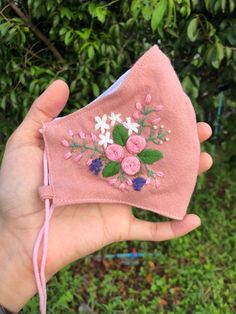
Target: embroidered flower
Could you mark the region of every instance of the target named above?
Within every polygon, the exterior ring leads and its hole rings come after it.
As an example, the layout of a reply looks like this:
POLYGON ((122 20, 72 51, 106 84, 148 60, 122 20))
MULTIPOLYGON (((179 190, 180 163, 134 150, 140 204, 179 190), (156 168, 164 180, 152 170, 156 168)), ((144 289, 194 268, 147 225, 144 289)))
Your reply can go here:
POLYGON ((68 147, 70 146, 69 142, 65 139, 64 138, 61 142, 63 146, 68 147))
POLYGON ((82 164, 86 165, 91 172, 107 181, 109 185, 122 191, 126 191, 132 189, 135 191, 141 191, 145 185, 159 189, 164 173, 158 169, 152 168, 153 165, 164 157, 160 150, 155 148, 153 144, 161 146, 166 144, 170 139, 171 130, 165 130, 164 124, 158 124, 161 120, 158 112, 164 107, 161 105, 153 105, 151 95, 147 94, 143 101, 134 103, 133 113, 123 121, 121 118, 121 113, 115 113, 105 114, 95 117, 95 132, 91 131, 85 134, 84 130, 76 131, 69 130, 69 134, 61 140, 61 144, 66 150, 64 154, 64 159, 69 159, 82 164))
POLYGON ((97 138, 96 134, 95 134, 91 132, 90 136, 91 134, 91 138, 94 142, 95 141, 97 140, 97 138))
POLYGON ((159 117, 151 121, 152 124, 155 125, 159 123, 161 119, 159 117))
POLYGON ((124 157, 124 150, 122 146, 117 144, 113 144, 111 145, 110 145, 106 148, 105 153, 108 159, 112 161, 121 161, 124 157))
POLYGON ((125 157, 122 162, 121 165, 122 170, 128 175, 133 175, 137 173, 140 169, 141 165, 139 159, 137 157, 133 156, 127 156, 129 157, 125 157))
POLYGON ((66 160, 72 157, 72 153, 70 152, 66 152, 68 153, 64 154, 64 159, 66 160))
POLYGON ((126 143, 126 147, 129 152, 132 153, 137 154, 141 152, 145 147, 146 145, 146 141, 144 137, 137 135, 131 135, 128 139, 126 143))
POLYGON ((82 131, 81 132, 80 130, 79 135, 81 139, 85 139, 86 138, 86 134, 82 131))
POLYGON ((112 178, 108 180, 108 183, 111 185, 116 185, 114 184, 118 181, 117 180, 116 178, 112 178))
POLYGON ((155 182, 155 187, 158 189, 160 186, 160 182, 156 177, 155 182))
POLYGON ((87 165, 90 166, 93 160, 94 159, 90 158, 87 160, 87 165))
POLYGON ((123 122, 124 127, 128 129, 128 135, 130 135, 134 132, 136 133, 138 132, 138 128, 140 125, 134 122, 132 122, 130 117, 127 117, 125 122, 123 122))
POLYGON ((116 122, 119 123, 123 122, 122 121, 121 117, 120 119, 121 115, 122 114, 116 114, 112 112, 110 116, 109 115, 109 120, 111 120, 111 126, 114 126, 116 122))
POLYGON ((128 177, 126 181, 127 185, 132 186, 132 184, 133 184, 131 179, 129 178, 128 177))
POLYGON ((76 161, 80 161, 80 159, 81 159, 83 155, 81 153, 77 155, 74 159, 76 161))
POLYGON ((95 120, 97 122, 95 126, 95 130, 97 131, 97 130, 101 129, 101 133, 105 133, 106 130, 109 130, 110 127, 109 124, 105 123, 107 122, 107 115, 104 114, 101 119, 98 115, 97 117, 96 115, 95 120))
POLYGON ((137 110, 133 112, 132 117, 136 120, 140 119, 141 115, 141 112, 137 110))
POLYGON ((121 183, 119 186, 119 188, 121 191, 125 191, 126 190, 126 186, 125 183, 121 183))
POLYGON ((98 175, 101 170, 103 166, 103 164, 100 158, 95 158, 97 159, 92 160, 91 164, 89 166, 89 170, 95 174, 96 175, 98 175))
POLYGON ((145 102, 146 104, 150 104, 152 99, 151 95, 149 94, 147 94, 145 98, 145 102))
POLYGON ((100 141, 99 140, 98 145, 103 146, 105 147, 103 148, 106 148, 108 144, 112 144, 113 142, 113 141, 110 137, 110 132, 106 132, 105 134, 101 134, 99 135, 100 141))
POLYGON ((137 110, 141 111, 142 109, 142 104, 140 102, 136 102, 135 106, 137 110))
POLYGON ((71 138, 72 137, 73 137, 74 134, 72 130, 70 128, 68 132, 71 138))
POLYGON ((132 182, 132 186, 135 191, 141 191, 141 190, 146 183, 146 179, 142 177, 137 177, 133 179, 132 182))

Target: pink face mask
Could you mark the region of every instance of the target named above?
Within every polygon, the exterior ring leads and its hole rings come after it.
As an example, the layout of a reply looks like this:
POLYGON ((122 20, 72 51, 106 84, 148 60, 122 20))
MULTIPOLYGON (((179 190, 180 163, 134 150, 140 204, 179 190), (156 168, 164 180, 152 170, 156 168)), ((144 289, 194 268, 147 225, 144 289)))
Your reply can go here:
POLYGON ((197 130, 195 112, 189 99, 184 92, 169 59, 154 45, 135 63, 133 67, 118 79, 111 87, 95 100, 85 107, 65 117, 56 119, 43 125, 41 132, 45 142, 44 165, 44 186, 39 187, 40 198, 45 201, 45 222, 36 241, 34 252, 34 268, 37 286, 39 291, 41 312, 46 314, 46 286, 44 273, 45 269, 49 221, 54 208, 64 205, 87 203, 122 203, 152 211, 167 217, 181 220, 185 215, 196 181, 200 154, 200 148, 197 130), (37 261, 39 246, 43 238, 43 254, 39 273, 37 261))

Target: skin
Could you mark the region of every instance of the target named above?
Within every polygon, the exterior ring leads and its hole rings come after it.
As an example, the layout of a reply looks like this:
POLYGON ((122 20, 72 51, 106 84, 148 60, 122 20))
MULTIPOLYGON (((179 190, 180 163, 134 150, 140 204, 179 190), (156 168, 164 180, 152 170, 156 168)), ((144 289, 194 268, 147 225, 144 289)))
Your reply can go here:
MULTIPOLYGON (((33 247, 39 230, 44 220, 44 205, 38 196, 38 187, 42 185, 43 177, 42 157, 43 153, 43 141, 39 129, 44 121, 49 121, 58 116, 68 100, 69 92, 67 84, 60 80, 56 80, 33 103, 24 120, 10 137, 7 143, 0 171, 0 278, 0 303, 13 312, 19 311, 37 291, 34 278, 32 259, 33 247)), ((80 258, 90 254, 113 242, 129 240, 161 241, 168 240, 185 235, 200 225, 200 218, 193 214, 187 214, 182 221, 159 222, 155 223, 140 220, 134 217, 130 206, 126 205, 102 204, 82 204, 84 205, 65 206, 56 209, 50 221, 48 253, 46 267, 46 279, 48 280, 57 272, 66 265, 80 258)), ((199 168, 199 174, 209 169, 212 164, 212 159, 208 153, 201 153, 199 168)), ((205 123, 198 123, 198 131, 200 142, 207 140, 211 134, 211 127, 205 123)))

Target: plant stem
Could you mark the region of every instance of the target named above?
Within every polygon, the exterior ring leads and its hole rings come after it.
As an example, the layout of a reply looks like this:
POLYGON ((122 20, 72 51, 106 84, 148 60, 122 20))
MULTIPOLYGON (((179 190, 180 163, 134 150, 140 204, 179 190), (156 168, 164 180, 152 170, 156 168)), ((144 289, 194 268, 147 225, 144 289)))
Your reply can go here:
POLYGON ((30 17, 30 16, 24 14, 21 10, 16 4, 15 1, 9 1, 9 4, 11 7, 16 13, 25 23, 32 31, 48 48, 52 53, 57 60, 61 62, 64 62, 64 60, 62 56, 59 51, 58 51, 50 40, 35 26, 37 25, 34 25, 30 17))
POLYGON ((101 150, 96 146, 92 146, 86 145, 86 143, 81 144, 74 142, 71 144, 71 148, 74 149, 78 148, 82 148, 94 151, 95 152, 99 152, 97 153, 103 154, 103 151, 101 150))

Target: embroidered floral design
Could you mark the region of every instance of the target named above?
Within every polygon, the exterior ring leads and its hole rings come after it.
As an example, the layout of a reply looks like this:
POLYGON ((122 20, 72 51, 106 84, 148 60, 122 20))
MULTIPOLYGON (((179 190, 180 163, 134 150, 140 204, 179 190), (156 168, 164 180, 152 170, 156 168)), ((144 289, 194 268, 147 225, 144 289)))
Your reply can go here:
POLYGON ((67 150, 64 155, 65 160, 73 159, 76 162, 82 163, 84 159, 85 167, 95 175, 107 180, 108 184, 117 188, 125 192, 131 188, 135 191, 141 191, 146 186, 151 185, 158 189, 160 186, 162 178, 165 174, 159 169, 156 171, 149 166, 164 158, 163 153, 158 149, 148 148, 149 142, 153 143, 156 145, 162 145, 169 140, 170 130, 165 131, 164 125, 160 124, 161 120, 158 113, 163 109, 163 105, 152 105, 152 98, 150 94, 147 94, 143 102, 136 102, 132 117, 122 117, 122 113, 111 112, 108 116, 105 114, 100 117, 96 115, 94 129, 90 134, 86 133, 82 130, 75 132, 71 130, 68 131, 68 138, 62 139, 61 143, 67 150))

